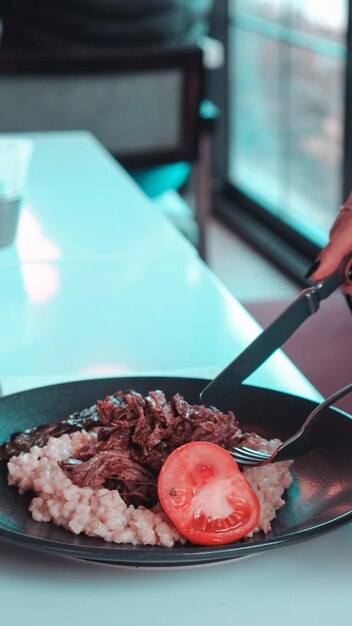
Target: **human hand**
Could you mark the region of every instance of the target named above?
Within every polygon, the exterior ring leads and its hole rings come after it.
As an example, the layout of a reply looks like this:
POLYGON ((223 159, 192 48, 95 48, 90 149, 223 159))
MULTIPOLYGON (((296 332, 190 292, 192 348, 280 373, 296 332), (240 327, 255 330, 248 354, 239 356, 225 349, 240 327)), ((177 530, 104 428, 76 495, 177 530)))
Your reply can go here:
MULTIPOLYGON (((352 253, 352 192, 341 208, 337 217, 330 231, 330 238, 328 243, 322 250, 314 263, 306 275, 306 277, 314 281, 318 281, 324 279, 334 271, 336 270, 346 256, 352 253)), ((342 285, 341 288, 344 293, 352 297, 352 261, 345 273, 345 280, 342 285)))

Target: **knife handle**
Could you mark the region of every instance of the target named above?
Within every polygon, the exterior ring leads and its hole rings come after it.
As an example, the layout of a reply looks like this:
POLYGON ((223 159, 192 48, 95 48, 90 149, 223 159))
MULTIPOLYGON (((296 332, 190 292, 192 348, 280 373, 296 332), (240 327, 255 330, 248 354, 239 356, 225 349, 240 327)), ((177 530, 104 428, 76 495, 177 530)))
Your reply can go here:
POLYGON ((347 279, 352 282, 350 275, 351 269, 352 253, 345 257, 337 269, 325 279, 317 282, 310 288, 311 294, 317 298, 318 302, 318 307, 321 300, 325 299, 329 296, 347 279))
POLYGON ((346 302, 349 309, 352 314, 352 296, 351 296, 347 294, 346 293, 345 298, 346 302))

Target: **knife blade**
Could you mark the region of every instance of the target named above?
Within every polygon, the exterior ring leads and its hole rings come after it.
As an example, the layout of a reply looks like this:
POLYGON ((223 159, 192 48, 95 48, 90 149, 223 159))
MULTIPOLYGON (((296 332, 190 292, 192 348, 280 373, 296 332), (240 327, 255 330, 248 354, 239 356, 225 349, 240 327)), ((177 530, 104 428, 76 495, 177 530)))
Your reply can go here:
POLYGON ((279 316, 273 323, 269 326, 241 353, 204 388, 200 395, 201 401, 208 404, 234 390, 238 386, 261 365, 278 349, 285 343, 307 318, 314 314, 319 308, 321 300, 325 299, 341 285, 346 275, 346 269, 352 260, 352 255, 348 255, 335 272, 322 281, 317 282, 311 287, 304 289, 296 299, 279 316))

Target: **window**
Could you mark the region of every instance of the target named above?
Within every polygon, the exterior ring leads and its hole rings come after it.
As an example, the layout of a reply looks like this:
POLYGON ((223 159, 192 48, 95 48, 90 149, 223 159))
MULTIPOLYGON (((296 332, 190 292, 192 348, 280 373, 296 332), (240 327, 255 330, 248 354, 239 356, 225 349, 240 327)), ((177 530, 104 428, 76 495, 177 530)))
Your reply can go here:
POLYGON ((328 232, 343 198, 345 112, 345 84, 347 49, 348 0, 230 0, 228 7, 228 65, 227 69, 228 85, 227 100, 229 142, 226 178, 231 187, 290 229, 319 247, 327 241, 328 232))

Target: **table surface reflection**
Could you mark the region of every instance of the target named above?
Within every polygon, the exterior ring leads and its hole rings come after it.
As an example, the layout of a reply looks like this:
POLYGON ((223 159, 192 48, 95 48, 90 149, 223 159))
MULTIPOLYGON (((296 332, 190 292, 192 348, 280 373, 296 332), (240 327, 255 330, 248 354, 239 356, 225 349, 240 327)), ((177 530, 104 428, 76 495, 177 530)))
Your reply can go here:
POLYGON ((0 265, 31 261, 80 261, 154 256, 163 260, 175 258, 195 250, 174 228, 171 223, 156 210, 151 200, 146 197, 118 163, 108 154, 93 136, 88 133, 70 133, 26 134, 33 142, 34 146, 27 189, 20 218, 15 246, 0 249, 0 265))

